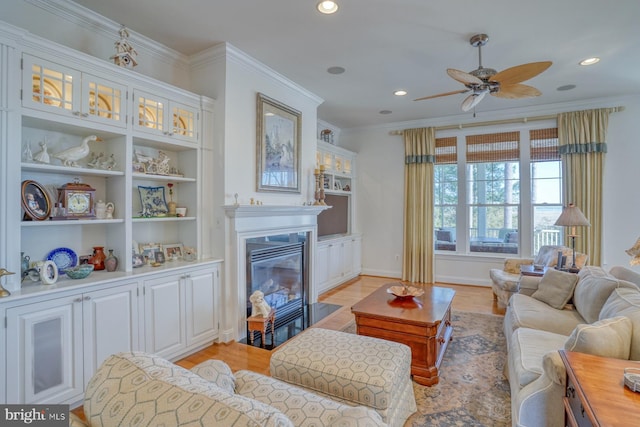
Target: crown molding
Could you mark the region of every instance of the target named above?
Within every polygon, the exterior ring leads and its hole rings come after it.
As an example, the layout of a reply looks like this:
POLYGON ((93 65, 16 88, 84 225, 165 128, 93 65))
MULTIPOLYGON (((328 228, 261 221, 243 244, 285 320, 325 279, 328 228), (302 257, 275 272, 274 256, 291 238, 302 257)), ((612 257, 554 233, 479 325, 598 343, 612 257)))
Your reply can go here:
MULTIPOLYGON (((51 14, 67 21, 73 24, 97 34, 107 39, 115 39, 122 25, 70 0, 22 0, 34 6, 44 10, 51 14)), ((144 51, 151 56, 163 62, 178 66, 188 71, 189 65, 189 61, 188 56, 174 50, 128 28, 129 35, 129 39, 136 47, 137 51, 144 51)))
POLYGON ((549 104, 527 107, 495 110, 478 113, 478 117, 474 118, 468 113, 450 116, 389 123, 377 125, 340 129, 343 135, 354 132, 378 130, 391 132, 406 129, 425 127, 433 127, 459 125, 472 126, 474 122, 482 122, 496 120, 522 119, 525 123, 527 117, 555 114, 571 111, 578 111, 587 109, 623 106, 625 101, 633 98, 637 99, 638 95, 597 98, 560 103, 549 104))
POLYGON ((190 63, 195 69, 217 61, 223 58, 227 61, 240 66, 249 72, 257 74, 280 85, 296 92, 306 97, 317 105, 324 103, 323 99, 311 92, 264 64, 227 42, 223 42, 210 48, 195 54, 190 57, 190 63))

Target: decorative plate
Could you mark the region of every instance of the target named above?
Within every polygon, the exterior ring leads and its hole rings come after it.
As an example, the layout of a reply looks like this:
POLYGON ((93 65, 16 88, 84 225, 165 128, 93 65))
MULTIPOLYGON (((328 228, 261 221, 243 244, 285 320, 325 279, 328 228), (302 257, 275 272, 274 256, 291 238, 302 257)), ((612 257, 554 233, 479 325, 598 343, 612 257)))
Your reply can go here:
POLYGON ((48 253, 45 259, 53 261, 56 265, 58 269, 59 274, 63 274, 66 269, 74 267, 77 265, 78 259, 77 255, 72 249, 61 247, 63 248, 57 248, 48 253))
POLYGON ((397 298, 411 298, 420 296, 424 294, 424 290, 416 287, 407 286, 400 284, 402 285, 395 285, 387 288, 387 292, 394 295, 397 298))

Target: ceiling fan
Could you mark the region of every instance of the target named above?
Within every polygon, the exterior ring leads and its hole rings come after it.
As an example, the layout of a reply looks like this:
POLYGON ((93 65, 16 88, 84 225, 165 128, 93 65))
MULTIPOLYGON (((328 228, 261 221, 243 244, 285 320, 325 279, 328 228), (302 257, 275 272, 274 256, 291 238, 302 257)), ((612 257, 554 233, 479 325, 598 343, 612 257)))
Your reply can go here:
POLYGON ((481 47, 488 43, 489 37, 485 34, 477 34, 470 38, 470 45, 478 48, 479 58, 479 67, 474 71, 466 72, 451 68, 447 69, 448 75, 464 85, 465 89, 438 94, 415 99, 417 101, 463 93, 472 92, 462 103, 461 108, 465 112, 476 106, 484 97, 487 93, 500 98, 515 99, 533 97, 541 95, 539 90, 531 86, 519 84, 536 76, 546 70, 552 65, 551 61, 536 62, 524 64, 512 67, 499 72, 491 68, 483 68, 482 63, 481 47))

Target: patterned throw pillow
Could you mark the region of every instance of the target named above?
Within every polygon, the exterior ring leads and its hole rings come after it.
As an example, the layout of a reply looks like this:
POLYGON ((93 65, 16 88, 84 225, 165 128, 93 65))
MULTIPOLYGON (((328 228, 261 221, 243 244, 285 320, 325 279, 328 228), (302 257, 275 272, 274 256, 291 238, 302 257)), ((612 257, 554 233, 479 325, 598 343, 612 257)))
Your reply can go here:
POLYGON ((556 309, 562 309, 572 296, 575 287, 578 281, 578 275, 553 269, 548 269, 540 282, 538 288, 532 295, 532 297, 545 303, 556 309))

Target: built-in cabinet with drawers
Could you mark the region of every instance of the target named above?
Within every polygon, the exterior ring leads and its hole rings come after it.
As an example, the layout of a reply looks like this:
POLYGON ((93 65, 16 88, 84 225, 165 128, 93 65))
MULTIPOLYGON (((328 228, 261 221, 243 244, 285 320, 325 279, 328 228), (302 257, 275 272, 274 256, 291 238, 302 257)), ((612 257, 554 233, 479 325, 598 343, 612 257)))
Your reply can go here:
POLYGON ((0 329, 0 403, 79 403, 88 380, 108 354, 142 349, 175 360, 218 339, 218 326, 221 259, 202 259, 203 228, 210 228, 201 208, 204 193, 211 190, 211 183, 202 183, 202 149, 212 149, 212 142, 202 137, 211 133, 214 101, 56 44, 0 23, 0 232, 0 266, 18 274, 2 277, 2 284, 12 295, 0 299, 0 311, 6 327, 0 329), (90 255, 98 245, 112 251, 120 259, 116 271, 94 271, 85 279, 73 280, 62 274, 53 286, 20 278, 22 255, 29 255, 31 263, 46 259, 54 250, 69 249, 79 257, 90 255), (168 259, 160 266, 134 266, 133 255, 141 244, 181 245, 194 251, 194 259, 168 259), (72 219, 62 217, 58 190, 71 183, 87 184, 94 191, 90 211, 72 219), (52 212, 42 220, 33 220, 21 209, 24 183, 33 181, 43 187, 43 205, 52 212), (183 216, 150 214, 141 200, 140 188, 152 189, 187 210, 183 216), (111 217, 95 218, 95 206, 98 201, 114 203, 111 217), (88 149, 76 159, 57 155, 68 149, 78 152, 88 149))

